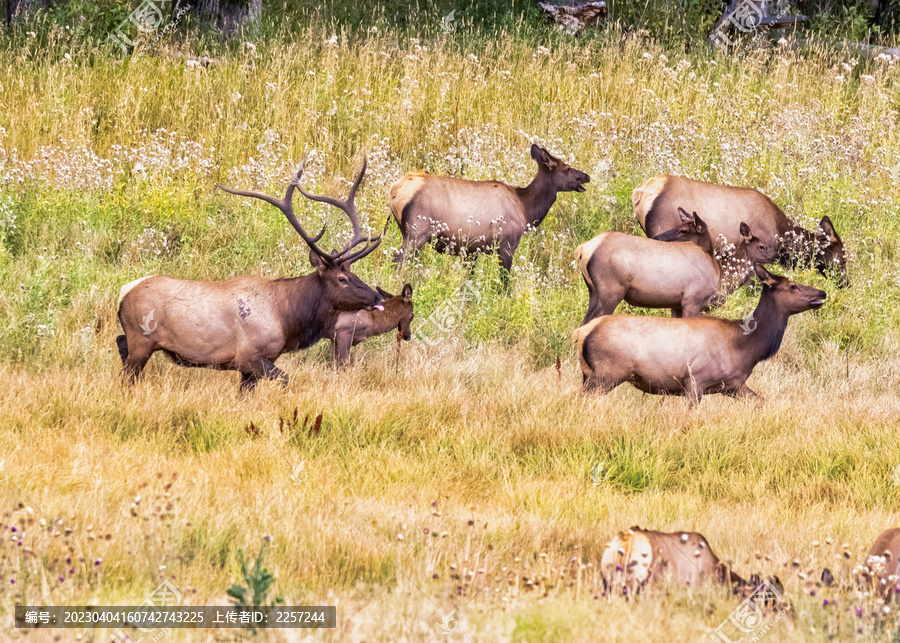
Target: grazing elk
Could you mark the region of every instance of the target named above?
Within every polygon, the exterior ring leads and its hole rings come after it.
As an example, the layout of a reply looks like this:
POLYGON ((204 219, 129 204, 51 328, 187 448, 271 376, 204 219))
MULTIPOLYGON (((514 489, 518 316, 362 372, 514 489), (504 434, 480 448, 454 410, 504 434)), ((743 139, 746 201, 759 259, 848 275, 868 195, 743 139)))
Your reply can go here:
MULTIPOLYGON (((706 580, 731 585, 735 592, 745 592, 759 586, 759 579, 754 575, 749 582, 740 577, 725 564, 721 562, 711 549, 706 538, 697 532, 680 532, 668 533, 646 530, 633 526, 625 532, 619 532, 615 538, 607 544, 601 558, 601 573, 606 593, 615 595, 632 594, 644 586, 669 580, 694 587, 706 580)), ((772 580, 774 586, 781 592, 781 584, 777 578, 772 580)))
POLYGON ((900 528, 891 528, 882 532, 877 538, 868 552, 866 559, 866 567, 876 586, 876 591, 880 597, 889 602, 893 599, 894 595, 900 592, 900 528))
POLYGON ((623 300, 634 306, 653 308, 671 308, 673 317, 695 318, 715 300, 715 304, 749 280, 754 264, 774 260, 773 250, 753 235, 746 224, 741 223, 741 240, 730 260, 722 261, 716 257, 708 227, 699 216, 680 210, 682 224, 652 239, 615 232, 604 232, 578 247, 575 256, 589 292, 589 306, 582 325, 597 317, 612 314, 623 300))
POLYGON ((310 248, 309 261, 315 269, 311 274, 293 278, 266 279, 256 276, 242 276, 215 282, 183 280, 160 275, 147 277, 128 283, 121 289, 118 314, 124 331, 117 339, 126 382, 133 383, 153 353, 161 349, 179 365, 238 371, 241 375, 240 391, 251 391, 261 377, 287 381, 287 375, 274 364, 280 355, 310 346, 321 339, 333 336, 340 313, 381 307, 382 298, 350 270, 351 264, 372 252, 379 244, 384 233, 372 239, 362 235, 354 198, 366 170, 365 160, 346 201, 309 194, 299 184, 306 158, 282 200, 259 192, 237 190, 217 185, 227 193, 261 199, 278 208, 310 248), (307 198, 332 205, 342 210, 351 221, 354 236, 340 251, 324 252, 317 244, 326 230, 313 237, 305 231, 293 211, 292 198, 295 187, 307 198))
POLYGON ((737 245, 740 240, 739 224, 744 221, 764 243, 777 249, 779 263, 784 266, 813 265, 824 275, 836 270, 841 288, 849 285, 844 245, 828 216, 824 216, 814 232, 794 224, 772 200, 755 189, 713 184, 675 176, 655 176, 632 192, 633 212, 649 238, 677 225, 679 221, 678 208, 703 212, 713 239, 718 243, 721 237, 728 243, 737 245))
POLYGON ((610 315, 594 319, 573 332, 573 341, 577 344, 585 392, 597 391, 606 393, 626 381, 646 393, 686 396, 692 405, 697 405, 704 394, 719 393, 738 398, 761 398, 745 384, 756 364, 775 355, 779 349, 790 316, 807 310, 820 308, 827 296, 825 292, 770 273, 757 264, 755 272, 762 285, 762 292, 756 309, 744 321, 707 317, 683 319, 643 316, 610 315))
POLYGON ((539 146, 532 144, 531 155, 538 165, 538 173, 526 188, 513 187, 499 181, 472 181, 443 176, 436 176, 424 171, 409 172, 390 187, 390 208, 399 225, 403 240, 401 248, 393 260, 400 266, 408 254, 414 254, 427 243, 433 241, 438 252, 455 255, 497 252, 502 266, 509 272, 516 249, 525 231, 540 225, 561 191, 584 192, 589 175, 571 167, 539 146))
POLYGON ((407 342, 411 337, 410 325, 414 315, 412 299, 412 286, 406 283, 399 296, 394 296, 378 287, 375 288, 383 298, 383 310, 362 310, 340 313, 335 329, 332 345, 333 360, 337 366, 344 366, 348 360, 351 347, 363 342, 368 338, 386 333, 395 328, 407 342))

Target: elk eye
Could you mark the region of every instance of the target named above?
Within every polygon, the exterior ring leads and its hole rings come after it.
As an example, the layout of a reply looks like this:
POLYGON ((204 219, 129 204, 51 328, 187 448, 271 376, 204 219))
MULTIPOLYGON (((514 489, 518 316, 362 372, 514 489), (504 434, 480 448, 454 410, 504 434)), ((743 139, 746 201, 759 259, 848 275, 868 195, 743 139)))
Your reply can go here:
POLYGON ((795 285, 792 285, 790 289, 795 291, 799 288, 795 285))
POLYGON ((347 281, 345 277, 342 276, 338 278, 338 281, 343 284, 347 283, 347 281))

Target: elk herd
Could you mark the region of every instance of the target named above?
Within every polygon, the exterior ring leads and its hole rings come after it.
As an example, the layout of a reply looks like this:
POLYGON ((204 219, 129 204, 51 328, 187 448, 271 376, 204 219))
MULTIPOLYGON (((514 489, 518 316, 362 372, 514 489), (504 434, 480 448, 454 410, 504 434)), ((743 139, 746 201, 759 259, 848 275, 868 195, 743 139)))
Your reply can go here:
MULTIPOLYGON (((625 381, 647 393, 685 396, 692 405, 709 393, 759 398, 745 383, 756 364, 778 352, 790 315, 822 307, 827 293, 768 272, 764 265, 776 261, 784 266, 812 265, 825 275, 835 274, 841 287, 849 285, 843 244, 827 215, 813 232, 793 223, 768 197, 753 189, 711 184, 675 176, 656 176, 633 191, 633 212, 646 237, 607 231, 576 248, 575 258, 589 292, 588 311, 572 336, 583 372, 583 391, 606 393, 625 381), (751 322, 702 315, 755 276, 762 292, 751 322), (636 307, 671 309, 671 317, 614 315, 622 300, 636 307)), ((377 249, 391 221, 377 237, 363 236, 354 198, 367 170, 365 159, 346 200, 312 194, 301 186, 305 159, 283 198, 216 185, 229 194, 262 200, 276 207, 308 246, 313 272, 299 277, 270 279, 246 275, 223 281, 193 281, 157 275, 134 280, 121 288, 118 313, 124 334, 116 338, 126 383, 133 383, 153 353, 161 350, 177 364, 240 372, 240 391, 250 392, 261 377, 287 382, 287 375, 274 364, 279 356, 330 339, 334 363, 346 366, 352 345, 397 328, 399 338, 410 339, 413 315, 412 286, 406 283, 399 297, 369 286, 351 271, 352 264, 377 249), (296 189, 305 198, 335 206, 351 220, 352 238, 339 250, 325 252, 318 244, 326 230, 311 236, 296 217, 292 200, 296 189)), ((529 151, 538 171, 527 187, 514 187, 498 181, 470 181, 412 170, 389 187, 389 205, 403 240, 394 260, 400 268, 406 258, 430 242, 438 252, 468 257, 495 252, 506 274, 524 233, 542 223, 560 192, 585 192, 590 177, 534 144, 529 151)))

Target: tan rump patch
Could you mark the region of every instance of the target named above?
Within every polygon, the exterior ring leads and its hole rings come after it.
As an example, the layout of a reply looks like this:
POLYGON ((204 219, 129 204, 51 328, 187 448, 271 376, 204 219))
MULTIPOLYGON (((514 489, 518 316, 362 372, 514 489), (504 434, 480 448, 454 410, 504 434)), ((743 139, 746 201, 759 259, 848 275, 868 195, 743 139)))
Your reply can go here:
POLYGON ((141 282, 151 276, 146 276, 130 282, 124 285, 120 290, 118 301, 118 305, 121 305, 122 299, 136 286, 141 282))
POLYGON ((640 187, 635 189, 632 193, 632 202, 634 215, 643 227, 645 221, 646 215, 651 209, 655 200, 663 190, 669 178, 667 175, 658 175, 649 179, 640 187))

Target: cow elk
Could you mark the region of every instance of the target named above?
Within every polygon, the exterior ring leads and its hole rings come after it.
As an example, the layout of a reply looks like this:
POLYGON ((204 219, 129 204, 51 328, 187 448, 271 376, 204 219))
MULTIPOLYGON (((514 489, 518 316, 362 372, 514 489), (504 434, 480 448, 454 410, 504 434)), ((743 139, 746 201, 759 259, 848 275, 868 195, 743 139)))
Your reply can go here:
MULTIPOLYGON (((601 558, 601 573, 606 595, 631 595, 643 587, 668 581, 695 587, 702 582, 707 581, 731 586, 735 592, 747 593, 760 585, 759 579, 755 574, 749 582, 735 573, 715 555, 704 536, 696 532, 680 532, 668 533, 646 530, 634 526, 624 532, 619 532, 615 538, 607 544, 601 558)), ((775 578, 769 580, 780 596, 783 589, 779 580, 775 578)))
POLYGON ((844 245, 828 216, 823 216, 816 231, 810 231, 793 223, 771 199, 755 189, 713 184, 675 176, 654 176, 632 192, 633 213, 649 238, 653 237, 677 225, 679 221, 678 209, 703 212, 712 237, 717 243, 723 238, 729 244, 737 245, 740 241, 740 223, 744 222, 751 227, 755 235, 770 247, 776 249, 779 263, 786 267, 814 265, 823 275, 836 271, 841 288, 849 285, 844 245))
POLYGON ((526 188, 513 187, 499 181, 472 181, 443 176, 436 176, 424 171, 409 172, 390 187, 390 207, 402 234, 402 247, 393 260, 401 266, 407 255, 414 254, 427 243, 434 242, 436 251, 448 254, 472 256, 479 253, 497 252, 502 266, 509 272, 517 248, 525 231, 537 227, 547 215, 559 192, 584 192, 590 176, 571 167, 539 146, 532 144, 531 155, 538 165, 537 175, 526 188))
POLYGON ((178 365, 237 371, 241 374, 240 391, 252 391, 260 377, 287 381, 287 375, 274 364, 281 354, 309 347, 321 339, 333 337, 341 313, 381 308, 382 297, 351 272, 351 264, 377 249, 384 232, 374 239, 362 235, 354 199, 366 170, 365 160, 346 201, 308 193, 299 185, 306 158, 282 199, 265 194, 216 186, 231 194, 260 199, 278 208, 310 248, 309 260, 315 270, 307 275, 293 278, 266 279, 256 276, 241 276, 223 281, 191 281, 156 275, 130 282, 121 289, 118 314, 124 331, 117 339, 125 380, 133 384, 154 352, 162 350, 178 365), (326 230, 313 237, 305 231, 294 213, 292 199, 295 187, 307 198, 337 207, 350 219, 354 235, 341 250, 326 253, 317 244, 326 230))
POLYGON ((412 298, 412 287, 407 283, 399 296, 395 296, 377 287, 375 288, 383 298, 383 310, 363 310, 341 313, 336 324, 332 347, 333 362, 340 367, 347 364, 351 348, 371 337, 384 334, 396 328, 404 340, 408 341, 411 337, 410 325, 414 316, 412 298))
POLYGON ((745 320, 732 320, 710 317, 683 319, 643 316, 608 315, 593 320, 573 331, 573 341, 577 344, 585 392, 608 392, 626 381, 646 393, 664 395, 684 395, 695 406, 705 394, 719 393, 738 398, 761 398, 745 384, 757 363, 775 356, 779 348, 790 316, 807 310, 821 308, 827 296, 825 292, 770 273, 757 264, 755 272, 762 285, 762 292, 756 309, 745 320))
POLYGON ((604 232, 578 247, 575 256, 589 292, 589 306, 582 325, 597 317, 612 314, 623 300, 634 306, 653 308, 671 308, 673 317, 695 318, 711 304, 719 304, 729 294, 749 280, 754 264, 774 260, 774 253, 767 245, 752 235, 749 227, 741 222, 741 239, 733 255, 725 262, 716 257, 707 225, 699 216, 680 210, 682 224, 652 239, 614 232, 604 232))

